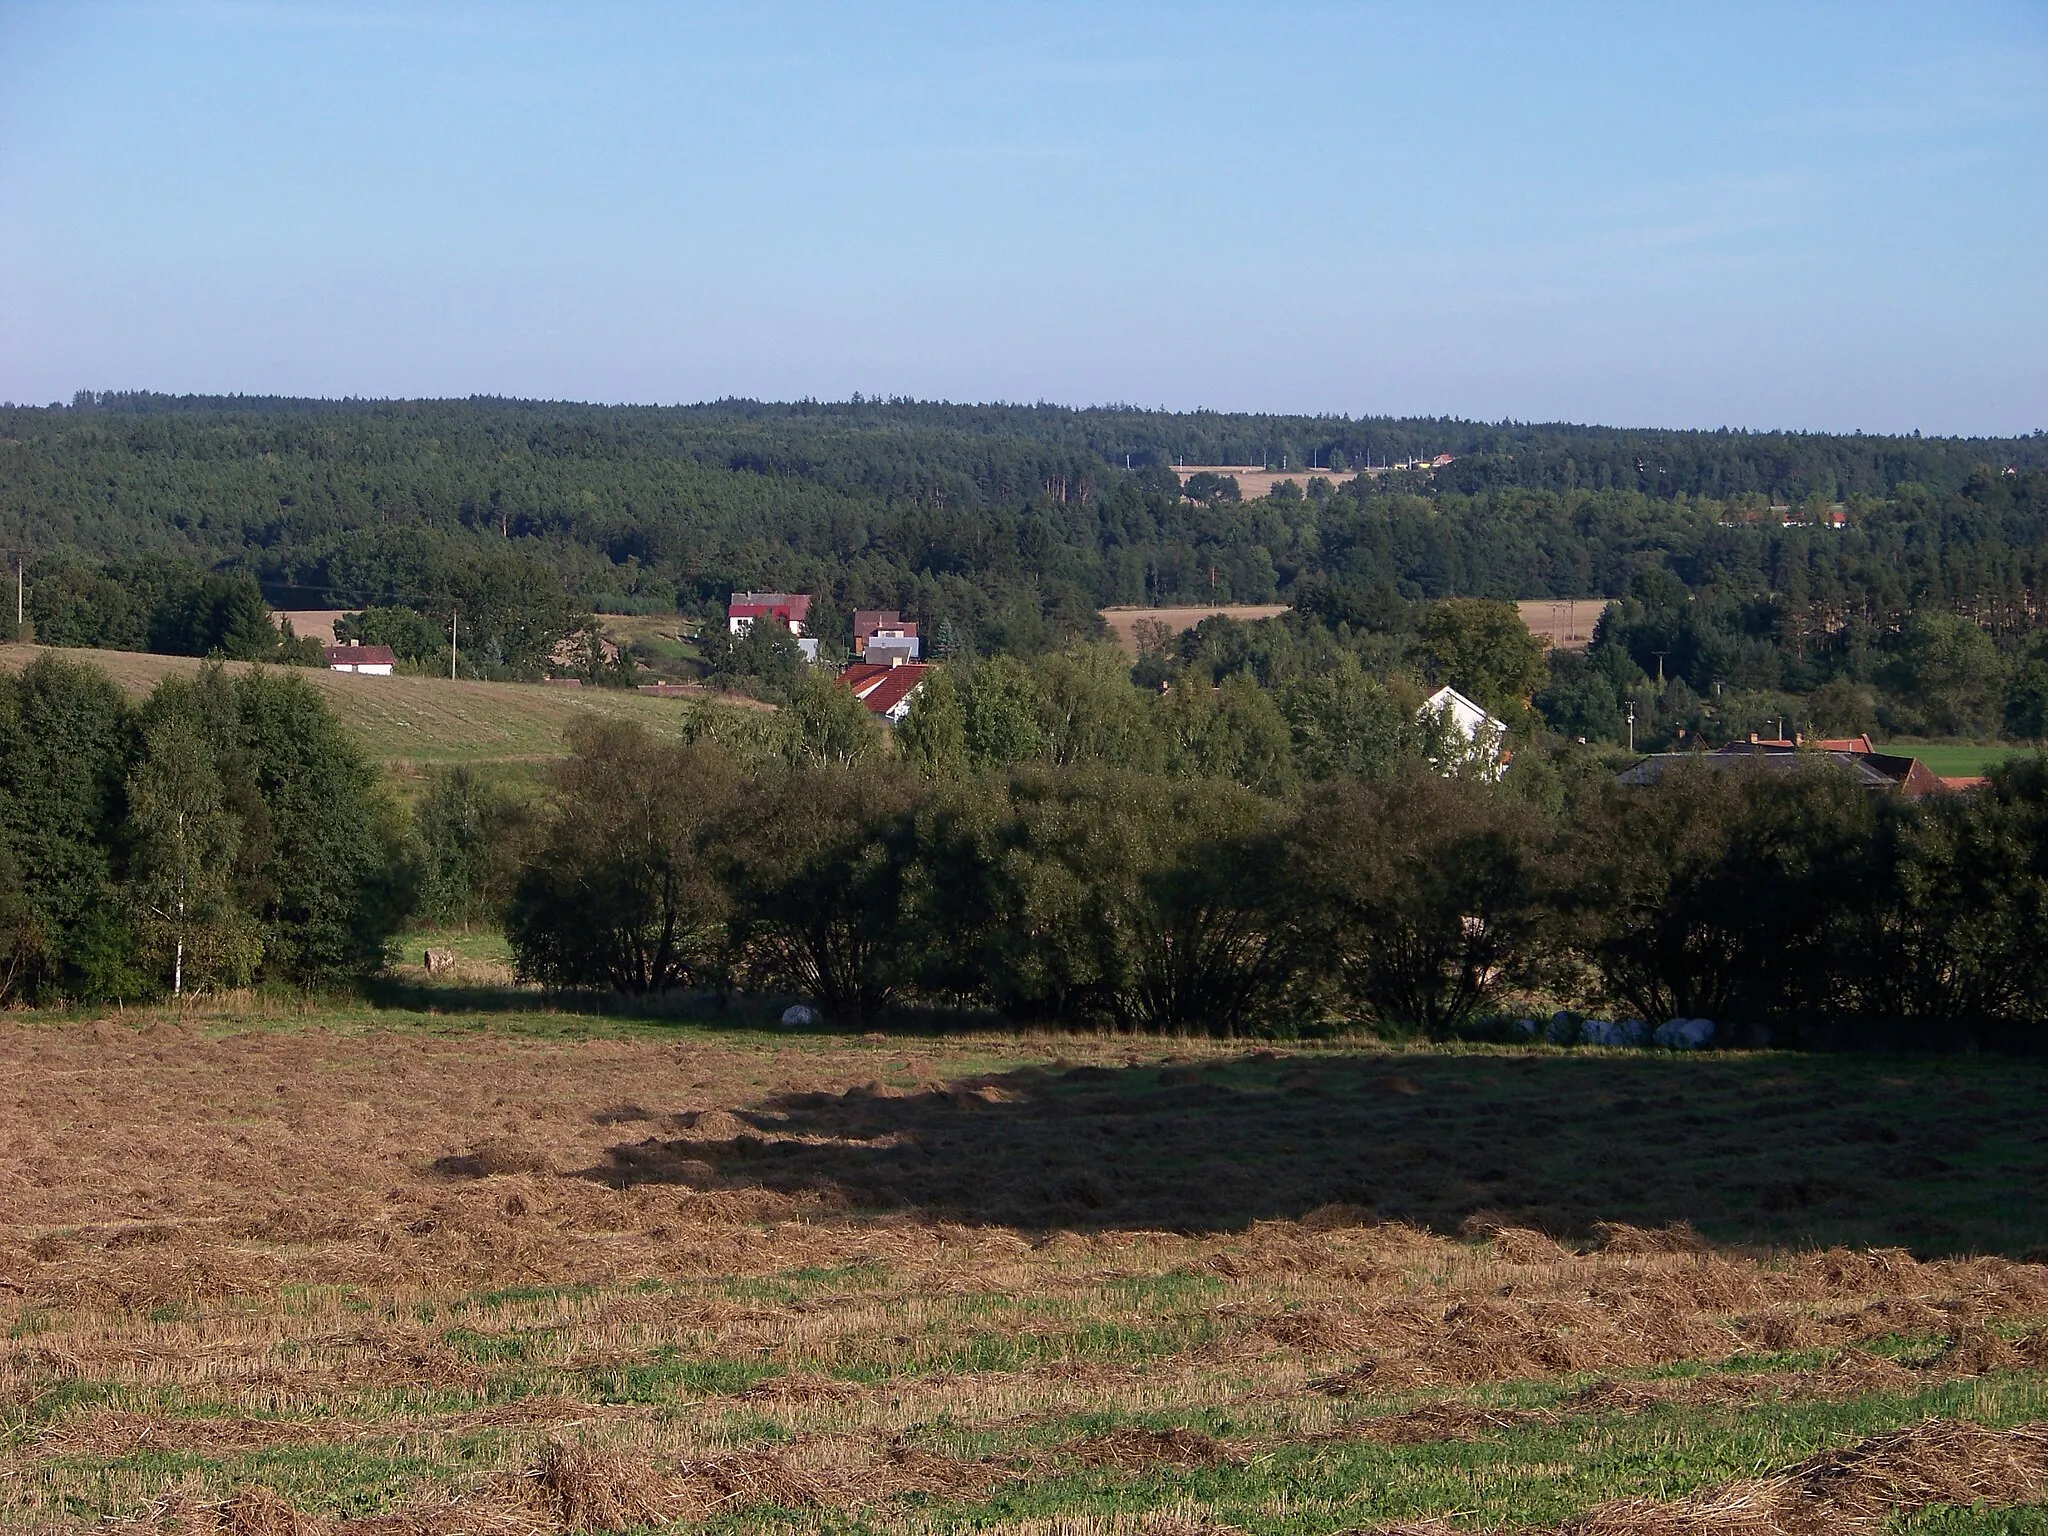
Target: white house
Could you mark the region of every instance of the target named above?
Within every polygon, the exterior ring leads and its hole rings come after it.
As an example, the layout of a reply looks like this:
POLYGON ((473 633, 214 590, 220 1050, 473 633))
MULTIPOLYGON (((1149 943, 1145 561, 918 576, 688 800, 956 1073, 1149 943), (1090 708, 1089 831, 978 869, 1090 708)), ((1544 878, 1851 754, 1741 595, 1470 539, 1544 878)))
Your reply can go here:
POLYGON ((324 657, 328 669, 334 671, 389 676, 394 672, 395 653, 388 647, 351 643, 324 647, 324 657))
POLYGON ((1494 780, 1502 773, 1509 758, 1506 725, 1478 704, 1447 685, 1428 697, 1417 714, 1418 722, 1436 722, 1441 733, 1440 748, 1429 755, 1433 765, 1448 774, 1469 766, 1477 769, 1481 777, 1494 780))

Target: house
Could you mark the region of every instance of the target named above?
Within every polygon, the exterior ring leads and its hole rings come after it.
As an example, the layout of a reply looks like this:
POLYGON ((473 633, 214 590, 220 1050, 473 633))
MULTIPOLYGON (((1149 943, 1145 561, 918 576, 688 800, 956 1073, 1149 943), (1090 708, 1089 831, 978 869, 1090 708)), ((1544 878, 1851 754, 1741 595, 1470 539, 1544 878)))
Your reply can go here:
POLYGON ((768 618, 786 628, 796 640, 807 661, 817 661, 818 640, 805 634, 811 598, 808 594, 734 592, 727 608, 729 634, 743 635, 757 618, 768 618))
POLYGON ((1808 743, 1798 738, 1790 742, 1752 739, 1728 744, 1716 751, 1653 754, 1618 775, 1618 783, 1633 786, 1652 785, 1681 764, 1697 764, 1715 772, 1750 768, 1778 775, 1792 775, 1826 763, 1849 773, 1861 789, 1913 799, 1947 792, 1952 788, 1915 757, 1872 750, 1867 736, 1808 743))
POLYGON ((895 610, 856 610, 853 623, 853 652, 857 658, 886 665, 896 659, 916 662, 920 658, 921 646, 916 623, 904 620, 895 610))
POLYGON ((1506 725, 1478 704, 1447 685, 1428 697, 1418 712, 1417 721, 1439 720, 1442 731, 1442 758, 1432 758, 1433 765, 1446 772, 1470 764, 1478 766, 1483 778, 1498 778, 1509 759, 1506 725))
POLYGON ((396 658, 393 650, 388 647, 350 643, 327 646, 323 651, 326 666, 331 671, 390 676, 393 672, 396 658))
POLYGON ((853 693, 870 712, 881 717, 893 727, 905 718, 930 666, 922 663, 898 661, 890 664, 858 663, 847 667, 838 678, 838 683, 853 693))

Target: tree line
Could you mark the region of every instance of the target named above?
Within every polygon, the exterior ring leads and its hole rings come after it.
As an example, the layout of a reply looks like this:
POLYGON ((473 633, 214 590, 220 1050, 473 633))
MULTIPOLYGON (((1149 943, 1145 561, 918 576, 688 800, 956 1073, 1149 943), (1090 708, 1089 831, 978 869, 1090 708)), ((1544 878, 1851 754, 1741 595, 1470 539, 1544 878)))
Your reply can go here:
POLYGON ((219 667, 164 681, 138 707, 100 670, 43 655, 18 674, 0 674, 0 999, 139 999, 203 986, 236 987, 261 982, 307 987, 347 984, 382 963, 384 940, 406 913, 407 827, 360 753, 310 686, 286 673, 257 671, 231 680, 219 667))
POLYGON ((1442 1039, 1500 1030, 1497 1010, 1563 1000, 1647 1019, 1712 1017, 1748 1040, 1771 1028, 1780 1044, 1863 1034, 1924 1045, 2037 1048, 2048 1020, 2048 973, 2035 938, 2048 914, 2048 774, 2038 758, 2007 767, 1987 793, 1913 803, 1868 793, 1822 759, 1792 776, 1694 766, 1644 789, 1591 778, 1555 808, 1532 799, 1514 782, 1403 762, 1374 777, 1343 776, 1276 798, 1223 779, 1049 763, 932 779, 890 763, 764 763, 710 741, 659 744, 632 725, 594 721, 579 728, 546 808, 524 820, 496 874, 496 900, 523 977, 555 988, 600 987, 636 994, 688 987, 806 998, 842 1019, 903 1007, 990 1010, 1007 1018, 1139 1031, 1280 1035, 1350 1026, 1442 1039))
POLYGON ((404 921, 502 923, 526 980, 640 996, 680 988, 810 999, 841 1019, 900 1008, 1143 1031, 1285 1035, 1356 1027, 1436 1038, 1499 1034, 1501 1011, 1568 1004, 1646 1019, 1714 1017, 1741 1039, 2038 1048, 2048 1016, 2048 766, 2038 757, 2007 764, 1984 792, 1912 802, 1864 791, 1821 756, 1792 775, 1692 764, 1651 787, 1623 787, 1599 755, 1567 745, 1499 772, 1414 718, 1375 755, 1310 770, 1313 735, 1274 736, 1292 771, 1274 774, 1270 758, 1181 755, 1139 715, 1101 710, 1112 683, 1170 718, 1178 682, 1154 700, 1084 654, 1033 672, 1006 658, 964 672, 951 705, 888 737, 848 694, 813 674, 775 715, 698 706, 678 742, 591 717, 540 796, 460 767, 433 773, 409 813, 378 779, 311 689, 287 672, 202 670, 131 704, 98 670, 46 656, 0 681, 0 999, 142 999, 199 987, 354 985, 378 970, 404 921))

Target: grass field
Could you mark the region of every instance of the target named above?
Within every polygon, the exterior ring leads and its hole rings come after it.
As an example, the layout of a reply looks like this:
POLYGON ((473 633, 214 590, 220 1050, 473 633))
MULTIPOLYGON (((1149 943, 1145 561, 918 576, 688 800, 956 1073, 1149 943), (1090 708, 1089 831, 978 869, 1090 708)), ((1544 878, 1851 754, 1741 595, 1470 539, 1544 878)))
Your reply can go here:
MULTIPOLYGON (((465 681, 413 676, 362 676, 309 668, 290 670, 318 690, 371 757, 388 764, 415 765, 547 760, 563 756, 565 726, 582 712, 638 721, 658 735, 679 735, 687 700, 654 698, 622 690, 465 681)), ((17 670, 36 654, 51 654, 101 667, 131 696, 143 696, 164 676, 195 671, 202 663, 190 658, 76 649, 48 651, 32 646, 0 645, 0 667, 17 670)), ((228 663, 231 671, 247 670, 247 664, 228 663)))
POLYGON ((2031 749, 2009 746, 1981 746, 1962 744, 1934 744, 1930 745, 1882 745, 1879 750, 1917 757, 1935 774, 1945 777, 1980 777, 1993 765, 2011 758, 2029 755, 2031 749))
MULTIPOLYGON (((1244 1047, 1108 1037, 803 1033, 593 1019, 524 1005, 469 1013, 456 985, 427 1012, 253 1000, 103 1018, 0 1018, 0 1524, 63 1530, 405 1533, 649 1529, 1074 1535, 1563 1529, 1586 1532, 2048 1531, 2048 1065, 2026 1061, 1244 1047)), ((503 965, 493 939, 471 936, 465 963, 503 965)))

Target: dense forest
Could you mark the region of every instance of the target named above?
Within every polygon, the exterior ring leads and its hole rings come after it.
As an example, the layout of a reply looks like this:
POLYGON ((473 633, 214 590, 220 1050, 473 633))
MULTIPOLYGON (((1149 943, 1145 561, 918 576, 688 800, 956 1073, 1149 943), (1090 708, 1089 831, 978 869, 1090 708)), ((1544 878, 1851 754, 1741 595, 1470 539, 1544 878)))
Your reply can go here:
POLYGON ((863 400, 642 409, 507 401, 373 402, 82 394, 64 408, 0 408, 0 543, 25 554, 34 631, 48 642, 266 655, 274 642, 235 626, 251 584, 276 607, 376 606, 380 635, 422 653, 458 612, 478 675, 533 676, 589 630, 591 612, 711 614, 735 586, 815 592, 813 630, 842 647, 854 607, 894 607, 919 620, 938 655, 1035 657, 1093 638, 1103 604, 1292 601, 1290 635, 1200 642, 1270 681, 1259 654, 1328 650, 1306 623, 1373 668, 1433 678, 1422 632, 1427 605, 1449 597, 1618 599, 1592 656, 1559 660, 1533 691, 1545 721, 1562 734, 1613 741, 1632 702, 1651 741, 1764 717, 1927 735, 2040 737, 2048 698, 2040 596, 2048 569, 2048 434, 2013 440, 1709 432, 863 400), (1174 463, 1324 465, 1344 472, 1246 501, 1227 477, 1182 494, 1174 463), (1378 466, 1447 454, 1434 471, 1378 472, 1378 466))

